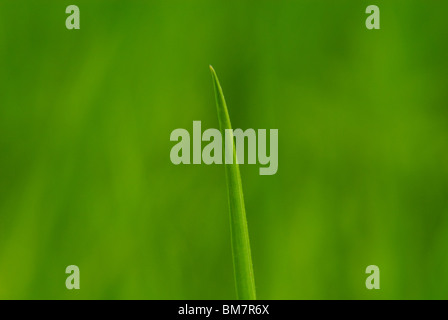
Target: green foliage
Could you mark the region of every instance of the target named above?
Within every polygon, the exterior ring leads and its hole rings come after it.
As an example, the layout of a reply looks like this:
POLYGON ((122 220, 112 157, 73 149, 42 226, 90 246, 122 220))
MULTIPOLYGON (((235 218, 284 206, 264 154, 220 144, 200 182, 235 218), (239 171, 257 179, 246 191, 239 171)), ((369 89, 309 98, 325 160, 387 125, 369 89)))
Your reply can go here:
MULTIPOLYGON (((231 242, 232 246, 234 267, 237 295, 238 299, 247 300, 256 298, 255 287, 251 254, 247 222, 244 201, 242 185, 238 163, 236 157, 235 147, 232 142, 233 152, 233 164, 225 164, 226 177, 230 211, 231 242)), ((224 96, 218 78, 214 70, 210 65, 214 86, 219 123, 222 137, 225 137, 225 129, 233 130, 231 124, 224 96)))
POLYGON ((204 127, 217 127, 213 94, 206 64, 214 62, 225 90, 234 128, 279 128, 279 172, 274 176, 260 177, 257 165, 241 165, 258 299, 390 299, 447 298, 448 271, 448 156, 447 23, 448 1, 381 1, 165 0, 131 1, 115 0, 37 1, 1 0, 0 13, 0 299, 227 299, 236 297, 229 240, 228 207, 222 165, 173 165, 168 157, 173 144, 168 138, 174 128, 190 128, 193 120, 201 120, 204 127), (382 20, 381 31, 365 29, 365 8, 373 3, 381 7, 382 20), (380 266, 382 290, 365 290, 365 267, 372 264, 380 266), (65 5, 74 4, 80 7, 81 30, 71 31, 65 28, 65 5), (65 288, 65 268, 72 263, 80 267, 81 289, 75 292, 65 288))

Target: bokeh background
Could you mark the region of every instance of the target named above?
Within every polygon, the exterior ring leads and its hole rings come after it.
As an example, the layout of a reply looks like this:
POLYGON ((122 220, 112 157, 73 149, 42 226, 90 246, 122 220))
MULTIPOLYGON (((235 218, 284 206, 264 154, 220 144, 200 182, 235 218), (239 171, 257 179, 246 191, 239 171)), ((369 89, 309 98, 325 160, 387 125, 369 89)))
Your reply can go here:
POLYGON ((448 299, 448 177, 447 2, 410 1, 314 0, 276 1, 272 0, 46 1, 0 0, 0 299, 235 299, 224 166, 174 165, 170 162, 170 132, 177 128, 191 129, 193 120, 202 120, 203 129, 218 126, 209 63, 215 67, 224 90, 234 128, 279 128, 279 170, 275 176, 259 176, 257 164, 241 166, 258 297, 264 299, 448 299), (372 3, 381 8, 381 30, 367 30, 365 8, 372 3), (367 290, 365 268, 373 263, 381 269, 381 290, 367 290), (81 10, 81 30, 67 30, 65 8, 75 3, 81 10), (67 290, 65 268, 74 263, 81 270, 81 290, 67 290))

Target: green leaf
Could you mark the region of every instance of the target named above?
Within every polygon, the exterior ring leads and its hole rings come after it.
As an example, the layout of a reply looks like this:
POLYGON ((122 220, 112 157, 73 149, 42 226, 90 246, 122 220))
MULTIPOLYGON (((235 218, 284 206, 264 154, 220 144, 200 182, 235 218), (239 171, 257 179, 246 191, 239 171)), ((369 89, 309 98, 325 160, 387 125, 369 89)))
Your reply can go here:
POLYGON ((231 239, 233 258, 236 286, 237 298, 244 300, 255 300, 256 296, 255 285, 249 238, 244 202, 242 184, 236 154, 235 147, 233 143, 233 133, 229 116, 224 96, 218 78, 214 70, 210 65, 214 86, 216 99, 218 118, 223 141, 226 136, 226 129, 230 129, 230 134, 233 147, 233 164, 225 164, 226 178, 227 182, 230 213, 230 223, 231 239))

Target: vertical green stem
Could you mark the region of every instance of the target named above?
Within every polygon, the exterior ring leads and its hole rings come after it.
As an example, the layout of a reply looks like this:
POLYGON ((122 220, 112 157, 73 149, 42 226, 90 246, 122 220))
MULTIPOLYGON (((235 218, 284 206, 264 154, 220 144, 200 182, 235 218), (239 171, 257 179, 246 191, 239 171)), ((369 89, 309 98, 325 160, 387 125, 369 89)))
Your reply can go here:
POLYGON ((255 285, 249 238, 245 209, 241 179, 234 145, 233 144, 233 133, 229 116, 224 96, 218 78, 214 70, 210 65, 215 91, 218 117, 223 141, 226 136, 226 129, 231 131, 231 140, 233 148, 233 164, 225 164, 226 177, 228 189, 228 193, 230 212, 230 227, 234 269, 236 285, 237 298, 244 300, 255 300, 256 296, 255 285))

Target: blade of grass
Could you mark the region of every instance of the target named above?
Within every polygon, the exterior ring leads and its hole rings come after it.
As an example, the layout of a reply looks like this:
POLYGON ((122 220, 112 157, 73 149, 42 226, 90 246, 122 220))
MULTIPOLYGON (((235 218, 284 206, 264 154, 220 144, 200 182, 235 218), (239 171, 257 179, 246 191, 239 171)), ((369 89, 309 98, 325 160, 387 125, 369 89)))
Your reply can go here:
MULTIPOLYGON (((246 216, 243 194, 242 185, 235 149, 233 145, 233 164, 225 164, 226 178, 228 189, 228 193, 230 212, 230 223, 231 239, 236 286, 237 298, 244 300, 256 300, 255 285, 249 238, 246 216)), ((223 139, 225 136, 225 130, 228 129, 232 130, 231 124, 224 96, 217 76, 212 66, 210 66, 213 80, 216 99, 218 118, 223 139)), ((231 132, 232 141, 233 143, 233 130, 231 132)))

